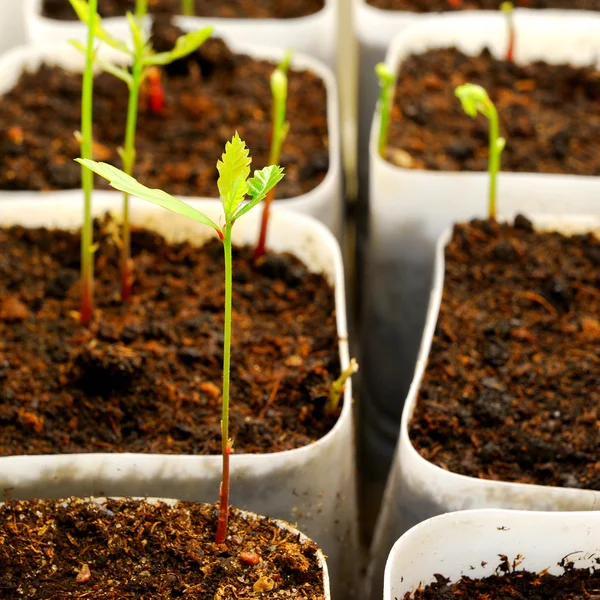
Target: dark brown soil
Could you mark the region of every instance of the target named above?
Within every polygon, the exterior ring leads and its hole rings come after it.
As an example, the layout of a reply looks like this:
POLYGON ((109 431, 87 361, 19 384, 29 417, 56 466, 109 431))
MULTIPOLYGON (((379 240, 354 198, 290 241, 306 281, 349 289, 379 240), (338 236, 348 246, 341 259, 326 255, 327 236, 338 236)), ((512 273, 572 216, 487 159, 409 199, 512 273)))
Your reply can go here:
POLYGON ((461 474, 486 479, 600 490, 600 241, 591 234, 566 237, 557 233, 535 233, 526 217, 518 217, 514 227, 484 220, 455 226, 453 237, 447 248, 443 298, 436 329, 417 404, 410 426, 410 437, 419 454, 442 468, 461 474))
MULTIPOLYGON (((195 15, 206 17, 235 18, 277 18, 282 19, 302 17, 314 14, 321 10, 325 5, 325 0, 195 0, 195 15)), ((43 0, 43 16, 63 20, 75 20, 76 16, 68 0, 43 0)), ((103 17, 123 16, 127 11, 135 11, 135 0, 98 0, 98 12, 103 17)), ((148 9, 151 14, 160 14, 175 15, 181 13, 181 0, 149 0, 148 9)))
MULTIPOLYGON (((119 300, 118 252, 111 237, 116 223, 109 221, 95 234, 100 246, 96 256, 96 314, 88 329, 79 325, 79 236, 73 233, 18 228, 0 229, 0 345, 0 455, 88 452, 128 452, 207 454, 220 452, 220 401, 222 375, 223 275, 222 244, 215 240, 201 249, 188 243, 168 244, 158 235, 146 230, 134 230, 132 246, 136 269, 132 303, 125 307, 119 300)), ((321 275, 309 273, 303 264, 289 255, 270 254, 256 266, 252 258, 252 247, 234 250, 234 276, 231 417, 231 434, 236 452, 266 453, 304 446, 326 434, 336 422, 338 414, 324 414, 324 403, 331 383, 340 374, 333 291, 321 275)))
MULTIPOLYGON (((390 10, 416 12, 437 12, 461 10, 472 10, 483 9, 497 11, 501 2, 497 0, 366 0, 367 4, 381 9, 390 10)), ((544 9, 548 8, 555 9, 600 10, 600 0, 513 0, 513 6, 523 8, 544 9)))
POLYGON ((322 572, 316 557, 317 546, 311 541, 299 542, 298 537, 281 529, 271 519, 249 520, 232 510, 228 540, 223 544, 214 543, 217 515, 216 506, 181 501, 173 507, 130 500, 100 502, 70 499, 65 500, 8 502, 0 507, 0 597, 36 600, 63 600, 67 598, 92 598, 96 600, 144 600, 181 598, 226 600, 231 599, 287 598, 302 600, 322 600, 324 596, 322 572))
POLYGON ((442 575, 436 574, 436 582, 430 584, 412 594, 406 594, 403 600, 446 600, 457 597, 466 600, 559 600, 580 600, 597 598, 600 594, 600 569, 575 569, 569 564, 564 565, 566 571, 560 575, 553 575, 545 571, 539 574, 524 571, 511 567, 507 559, 503 556, 503 562, 498 568, 496 574, 478 580, 463 576, 458 582, 452 583, 442 575))
POLYGON ((488 122, 482 115, 474 119, 465 114, 454 92, 456 85, 469 82, 481 85, 487 90, 499 113, 501 133, 507 138, 507 146, 502 155, 502 170, 509 171, 593 175, 600 175, 600 72, 593 68, 574 68, 568 65, 550 65, 540 62, 522 66, 494 59, 486 49, 478 56, 467 56, 454 48, 443 48, 410 57, 402 64, 398 79, 390 133, 388 160, 404 167, 433 170, 456 171, 483 171, 487 169, 488 153, 488 122))
MULTIPOLYGON (((159 116, 150 112, 142 101, 137 131, 137 162, 135 174, 145 184, 174 194, 216 197, 217 163, 226 142, 237 130, 250 149, 254 168, 266 166, 270 147, 271 113, 270 77, 275 65, 269 62, 252 60, 249 56, 232 54, 222 41, 213 39, 206 42, 190 61, 179 61, 168 68, 168 77, 163 77, 165 88, 165 109, 159 116)), ((16 86, 0 100, 0 190, 49 190, 78 188, 81 168, 72 160, 81 154, 73 132, 80 129, 81 75, 43 64, 37 71, 23 75, 16 86)), ((290 71, 288 113, 290 132, 283 146, 281 162, 287 172, 277 191, 277 198, 296 197, 317 187, 327 174, 329 162, 326 89, 321 79, 310 72, 290 71)), ((108 74, 101 74, 96 79, 94 93, 94 130, 96 159, 122 166, 116 150, 123 145, 128 97, 127 85, 108 74)), ((178 33, 176 28, 164 25, 155 36, 155 49, 162 51, 172 48, 178 33)), ((107 187, 105 180, 97 179, 98 187, 107 187)))

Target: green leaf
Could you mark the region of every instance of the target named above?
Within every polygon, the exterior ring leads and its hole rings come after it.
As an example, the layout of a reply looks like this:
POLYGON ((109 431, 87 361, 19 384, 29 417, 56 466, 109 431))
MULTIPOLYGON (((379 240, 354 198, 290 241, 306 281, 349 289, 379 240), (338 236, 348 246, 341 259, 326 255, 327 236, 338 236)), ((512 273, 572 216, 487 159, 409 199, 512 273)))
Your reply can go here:
MULTIPOLYGON (((102 41, 113 48, 128 54, 130 53, 126 44, 109 34, 102 26, 102 20, 96 13, 93 25, 94 29, 94 35, 102 41)), ((69 0, 79 19, 85 24, 89 26, 90 18, 90 8, 87 0, 69 0)))
POLYGON ((284 169, 276 165, 272 165, 259 170, 255 171, 253 177, 248 182, 248 193, 251 197, 250 201, 237 210, 232 220, 235 220, 245 214, 264 199, 267 195, 284 177, 284 169))
POLYGON ((206 27, 197 31, 186 34, 178 38, 174 47, 171 51, 154 54, 146 58, 144 62, 145 66, 164 65, 169 64, 194 52, 209 38, 213 31, 213 27, 206 27))
POLYGON ((383 63, 378 63, 375 67, 375 72, 378 78, 380 87, 383 88, 387 88, 394 83, 395 77, 386 64, 382 62, 383 63))
POLYGON ((485 89, 481 86, 474 84, 466 83, 458 86, 455 90, 455 96, 459 99, 466 114, 473 118, 476 118, 478 112, 488 118, 491 101, 485 89))
POLYGON ((99 67, 104 71, 125 82, 130 89, 133 84, 133 78, 127 69, 122 68, 115 65, 111 63, 103 61, 96 61, 99 67))
POLYGON ((140 53, 146 45, 145 35, 141 28, 138 19, 129 11, 125 14, 128 21, 133 42, 133 46, 136 53, 140 53))
POLYGON ((151 189, 141 184, 136 180, 119 169, 111 165, 104 163, 99 163, 92 160, 77 158, 76 161, 107 180, 112 187, 118 190, 132 195, 158 205, 171 211, 206 225, 220 232, 220 228, 211 220, 203 214, 182 201, 158 189, 151 189))
POLYGON ((277 68, 283 73, 287 75, 291 61, 292 57, 292 50, 288 49, 285 53, 277 68))
POLYGON ((225 150, 220 161, 217 162, 217 169, 219 173, 218 186, 220 196, 226 217, 231 217, 244 199, 249 190, 249 185, 247 180, 250 173, 251 158, 249 156, 249 150, 236 132, 231 141, 226 143, 225 150))

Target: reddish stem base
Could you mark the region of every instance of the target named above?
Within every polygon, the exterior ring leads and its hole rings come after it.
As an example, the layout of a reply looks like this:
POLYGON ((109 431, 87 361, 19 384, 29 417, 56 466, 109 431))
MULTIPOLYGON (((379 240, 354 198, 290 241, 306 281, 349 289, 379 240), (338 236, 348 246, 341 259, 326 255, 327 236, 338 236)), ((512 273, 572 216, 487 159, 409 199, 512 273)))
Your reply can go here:
POLYGON ((133 273, 133 261, 130 259, 125 259, 123 262, 121 272, 121 301, 126 302, 130 300, 132 295, 133 273))
POLYGON ((90 322, 93 312, 93 282, 85 279, 82 284, 81 306, 80 311, 80 323, 85 326, 90 322))
POLYGON ((222 481, 220 489, 219 515, 218 517, 216 537, 215 539, 216 543, 224 543, 227 536, 229 509, 229 493, 230 481, 229 468, 231 448, 228 442, 223 454, 223 466, 222 481))

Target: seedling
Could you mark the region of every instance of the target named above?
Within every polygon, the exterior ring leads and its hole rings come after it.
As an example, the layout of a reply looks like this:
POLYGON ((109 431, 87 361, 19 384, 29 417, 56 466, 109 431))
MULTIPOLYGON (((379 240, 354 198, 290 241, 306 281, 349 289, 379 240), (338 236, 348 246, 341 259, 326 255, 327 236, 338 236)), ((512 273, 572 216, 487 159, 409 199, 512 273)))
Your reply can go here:
POLYGON ((249 178, 251 161, 247 147, 237 134, 226 144, 225 151, 217 165, 219 193, 224 212, 225 222, 223 226, 219 226, 202 213, 180 200, 160 190, 148 188, 137 182, 134 178, 113 166, 86 159, 76 159, 83 165, 109 181, 110 185, 116 189, 148 201, 213 228, 223 243, 225 268, 224 345, 223 354, 222 429, 222 445, 223 467, 216 541, 221 544, 226 540, 229 508, 229 459, 234 443, 229 437, 229 408, 232 310, 232 228, 236 220, 249 211, 265 198, 270 191, 283 177, 283 168, 274 165, 255 171, 253 177, 249 178))
POLYGON ((331 385, 327 401, 325 407, 325 412, 331 412, 336 410, 338 406, 347 381, 352 375, 358 371, 359 366, 356 360, 353 358, 346 369, 342 373, 338 379, 331 385))
POLYGON ((488 169, 490 177, 488 215, 490 219, 496 219, 496 188, 497 176, 500 166, 501 155, 506 143, 505 139, 499 136, 499 123, 497 111, 484 88, 478 85, 467 83, 458 86, 455 90, 455 94, 459 99, 466 114, 475 119, 479 112, 489 120, 489 154, 488 169))
POLYGON ((195 13, 195 0, 181 0, 181 9, 182 15, 187 16, 193 16, 195 13))
MULTIPOLYGON (((97 16, 94 23, 95 35, 109 46, 130 56, 132 64, 131 70, 113 64, 98 60, 98 66, 127 84, 129 91, 128 107, 124 145, 120 152, 124 171, 131 176, 133 172, 136 153, 135 144, 140 88, 146 77, 150 82, 150 105, 153 111, 160 112, 163 106, 164 94, 160 81, 160 67, 184 57, 198 49, 212 33, 212 28, 208 27, 179 37, 174 47, 170 52, 154 53, 142 28, 140 19, 134 17, 131 13, 127 13, 133 45, 131 49, 123 42, 115 38, 103 29, 101 19, 97 16)), ((121 239, 121 299, 127 302, 131 297, 133 278, 133 265, 131 260, 129 214, 129 195, 125 192, 123 202, 123 217, 121 239)), ((70 0, 80 19, 87 23, 89 13, 86 0, 70 0)), ((146 2, 139 2, 136 6, 136 12, 143 12, 147 9, 146 2)), ((75 41, 74 46, 80 46, 75 41)))
POLYGON ((508 35, 508 43, 506 57, 507 62, 513 62, 514 60, 515 32, 514 15, 513 11, 514 7, 513 3, 509 1, 504 1, 500 7, 501 11, 506 15, 508 35))
MULTIPOLYGON (((289 130, 289 124, 286 120, 286 108, 288 88, 288 82, 287 73, 291 59, 291 52, 288 51, 278 66, 274 71, 271 77, 270 83, 272 95, 272 119, 271 142, 269 164, 279 164, 282 146, 289 130)), ((254 254, 256 260, 265 254, 268 223, 271 202, 274 198, 274 189, 267 196, 264 204, 259 237, 254 254)))
POLYGON ((395 77, 385 63, 378 63, 374 69, 379 80, 380 92, 379 100, 380 122, 380 126, 378 142, 378 151, 381 157, 385 159, 385 154, 388 142, 389 132, 395 77))
POLYGON ((146 16, 148 7, 148 0, 136 0, 135 10, 135 14, 136 18, 141 19, 146 16))

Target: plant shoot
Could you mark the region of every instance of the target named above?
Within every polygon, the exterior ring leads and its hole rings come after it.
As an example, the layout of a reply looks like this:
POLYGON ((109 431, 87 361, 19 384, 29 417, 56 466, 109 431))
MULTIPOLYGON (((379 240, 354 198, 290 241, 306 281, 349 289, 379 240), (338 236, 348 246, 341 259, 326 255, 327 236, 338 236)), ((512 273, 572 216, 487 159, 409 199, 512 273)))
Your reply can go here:
MULTIPOLYGON (((93 231, 93 221, 91 213, 93 182, 93 175, 89 170, 82 167, 81 179, 84 196, 84 208, 83 223, 81 231, 81 296, 80 321, 82 325, 88 324, 93 314, 94 262, 93 231)), ((80 149, 83 159, 92 159, 93 134, 92 125, 93 89, 94 77, 93 68, 95 55, 94 46, 95 29, 93 25, 97 19, 97 0, 90 0, 89 4, 77 7, 72 0, 70 2, 77 11, 85 10, 88 26, 86 47, 82 48, 85 55, 85 65, 82 86, 80 149)))
POLYGON ((337 380, 333 382, 330 388, 328 399, 325 406, 325 411, 330 412, 336 410, 338 406, 347 381, 352 375, 358 371, 359 367, 357 361, 353 358, 346 369, 345 369, 337 380))
POLYGON ((181 12, 183 16, 194 16, 195 14, 195 0, 181 0, 181 12))
POLYGON ((393 97, 393 92, 395 81, 395 77, 385 63, 378 63, 375 68, 375 71, 379 81, 380 90, 379 103, 378 103, 380 114, 380 127, 378 141, 378 151, 381 157, 385 159, 385 156, 388 140, 393 97))
MULTIPOLYGON (((279 164, 282 146, 289 130, 289 124, 286 120, 286 109, 288 90, 288 82, 287 73, 291 58, 291 52, 288 51, 281 62, 271 75, 270 83, 272 95, 272 120, 271 143, 269 158, 269 164, 279 164)), ((263 209, 259 238, 254 253, 254 258, 258 259, 264 255, 266 250, 266 241, 271 202, 274 198, 274 189, 267 195, 263 209)))
POLYGON ((458 86, 455 90, 455 94, 461 102, 463 109, 467 115, 475 119, 479 112, 489 120, 489 155, 488 168, 490 179, 489 188, 488 215, 490 219, 496 219, 496 203, 497 175, 499 171, 501 155, 506 143, 505 139, 499 136, 499 121, 497 111, 484 88, 478 85, 467 83, 458 86))
POLYGON ((509 63, 514 61, 515 34, 514 13, 513 14, 514 7, 513 3, 509 1, 504 1, 500 7, 501 11, 506 15, 508 35, 508 43, 507 48, 506 59, 509 63))
MULTIPOLYGON (((125 173, 131 175, 134 169, 136 153, 135 145, 140 89, 146 77, 150 83, 149 104, 153 113, 162 111, 164 100, 164 93, 160 80, 160 66, 164 66, 197 50, 212 33, 212 28, 208 27, 180 36, 171 52, 154 53, 144 32, 139 18, 127 13, 132 40, 132 49, 123 42, 115 38, 103 29, 101 19, 97 17, 95 21, 95 30, 96 36, 113 48, 128 55, 131 59, 131 70, 109 63, 97 61, 101 68, 126 83, 129 93, 124 145, 119 151, 125 173)), ((133 267, 130 246, 129 205, 129 195, 125 192, 123 200, 123 217, 120 243, 121 255, 121 299, 126 302, 131 298, 133 279, 133 267)), ((81 20, 87 23, 87 0, 71 0, 81 20)), ((147 10, 147 2, 136 2, 136 12, 147 10)))
POLYGON ((148 11, 148 0, 136 0, 135 9, 135 15, 137 19, 141 19, 146 16, 146 15, 148 11))
POLYGON ((139 183, 131 176, 111 165, 83 159, 76 159, 83 165, 108 180, 113 188, 148 201, 213 228, 223 243, 225 271, 224 339, 223 360, 222 420, 222 447, 223 465, 216 543, 224 543, 227 533, 229 506, 229 459, 234 443, 229 437, 229 412, 232 304, 232 227, 237 219, 248 212, 264 199, 270 191, 283 177, 283 168, 274 165, 255 171, 253 176, 249 178, 251 161, 248 149, 237 133, 226 145, 225 151, 217 164, 219 193, 224 213, 224 224, 219 226, 202 213, 180 200, 160 190, 148 188, 139 183))

